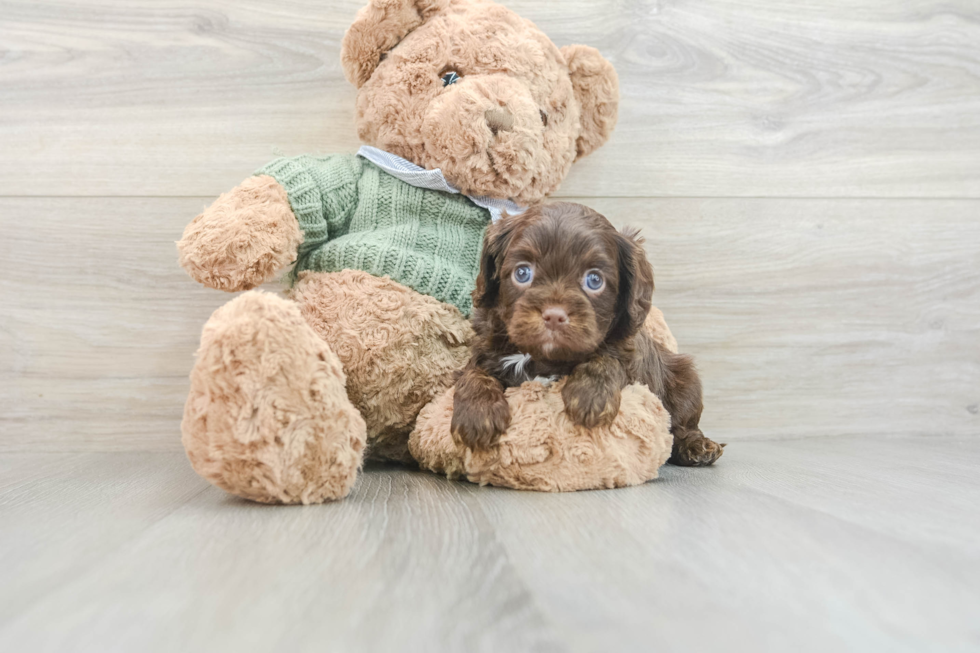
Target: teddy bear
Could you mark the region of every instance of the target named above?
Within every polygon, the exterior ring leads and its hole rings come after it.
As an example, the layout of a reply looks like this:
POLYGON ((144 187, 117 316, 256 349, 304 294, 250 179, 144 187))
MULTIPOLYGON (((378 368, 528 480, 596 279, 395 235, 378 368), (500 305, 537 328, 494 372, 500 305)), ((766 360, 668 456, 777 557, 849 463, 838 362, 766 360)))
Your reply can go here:
MULTIPOLYGON (((626 388, 620 414, 609 428, 590 431, 571 426, 562 415, 559 388, 534 381, 508 391, 515 423, 493 451, 469 451, 449 434, 454 377, 467 361, 473 331, 467 321, 486 226, 505 213, 517 212, 555 192, 575 161, 606 143, 617 119, 618 81, 614 67, 595 49, 584 45, 557 46, 531 22, 488 0, 371 0, 358 14, 342 40, 341 59, 346 78, 358 88, 354 123, 364 145, 358 153, 277 158, 217 200, 189 223, 178 246, 180 264, 198 283, 228 292, 246 291, 218 309, 204 326, 182 422, 182 440, 194 470, 218 487, 245 498, 266 503, 317 503, 347 496, 366 457, 412 464, 453 477, 526 489, 567 490, 635 484, 653 478, 670 453, 669 415, 645 387, 626 388), (287 297, 255 289, 292 265, 287 297)), ((677 347, 660 313, 653 308, 646 324, 669 349, 677 347)))

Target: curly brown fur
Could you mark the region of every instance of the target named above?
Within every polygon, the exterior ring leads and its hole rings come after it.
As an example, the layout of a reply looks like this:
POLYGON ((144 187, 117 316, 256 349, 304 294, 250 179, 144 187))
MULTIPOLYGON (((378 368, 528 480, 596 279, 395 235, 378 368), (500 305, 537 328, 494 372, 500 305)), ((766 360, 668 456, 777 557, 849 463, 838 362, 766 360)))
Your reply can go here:
POLYGON ((461 438, 471 446, 482 448, 489 448, 501 433, 509 427, 511 418, 510 411, 501 382, 482 369, 475 367, 468 367, 461 375, 455 385, 456 397, 463 398, 456 401, 451 426, 452 431, 459 434, 461 438))
POLYGON ((670 352, 643 327, 651 308, 654 275, 635 231, 617 232, 607 219, 583 205, 567 203, 541 204, 520 215, 506 217, 487 230, 474 299, 473 323, 476 334, 468 366, 456 384, 452 430, 469 447, 485 448, 492 445, 510 422, 502 391, 536 377, 568 376, 561 391, 566 413, 575 424, 586 427, 609 426, 619 411, 622 388, 631 383, 645 384, 659 397, 671 415, 674 443, 671 463, 692 466, 710 465, 722 454, 722 447, 705 437, 698 427, 703 405, 701 383, 690 357, 670 352))

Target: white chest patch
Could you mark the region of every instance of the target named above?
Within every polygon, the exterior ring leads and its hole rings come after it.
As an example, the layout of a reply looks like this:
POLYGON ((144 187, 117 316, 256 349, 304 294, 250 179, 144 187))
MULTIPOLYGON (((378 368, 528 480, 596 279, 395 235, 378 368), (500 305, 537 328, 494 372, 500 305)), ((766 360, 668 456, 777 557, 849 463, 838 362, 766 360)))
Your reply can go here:
POLYGON ((528 354, 522 354, 518 353, 505 356, 501 358, 501 365, 505 371, 512 371, 518 377, 529 378, 526 368, 532 357, 528 354))

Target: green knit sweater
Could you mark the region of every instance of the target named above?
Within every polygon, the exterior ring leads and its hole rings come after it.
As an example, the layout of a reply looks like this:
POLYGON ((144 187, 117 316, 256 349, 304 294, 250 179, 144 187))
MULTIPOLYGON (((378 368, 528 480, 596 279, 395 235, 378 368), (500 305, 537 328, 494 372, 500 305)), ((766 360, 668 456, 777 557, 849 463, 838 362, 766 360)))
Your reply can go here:
POLYGON ((472 203, 464 196, 415 187, 390 175, 366 160, 355 155, 304 156, 277 159, 262 168, 255 174, 271 176, 286 189, 291 206, 304 235, 304 240, 299 249, 295 273, 307 270, 326 272, 354 269, 380 276, 385 275, 419 292, 456 306, 468 317, 472 309, 471 296, 478 270, 484 232, 491 221, 489 211, 472 203))

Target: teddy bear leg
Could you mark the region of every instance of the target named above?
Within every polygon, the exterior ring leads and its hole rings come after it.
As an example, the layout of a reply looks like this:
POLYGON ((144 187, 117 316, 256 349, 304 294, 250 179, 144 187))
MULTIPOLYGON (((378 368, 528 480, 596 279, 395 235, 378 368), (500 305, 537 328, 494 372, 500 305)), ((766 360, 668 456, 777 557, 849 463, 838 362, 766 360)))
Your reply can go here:
POLYGON ((216 200, 187 226, 181 240, 177 242, 180 264, 192 278, 209 287, 227 291, 247 290, 259 286, 296 259, 297 250, 303 238, 298 222, 290 206, 286 191, 272 176, 263 175, 250 178, 216 200))
POLYGON ((325 342, 308 326, 295 303, 268 293, 254 291, 241 295, 216 311, 205 325, 191 380, 191 387, 182 422, 182 440, 193 468, 208 481, 232 494, 263 503, 318 503, 347 496, 361 464, 366 440, 364 420, 348 399, 341 364, 325 342))
POLYGON ((377 277, 361 271, 345 270, 340 272, 322 273, 303 272, 291 293, 306 320, 338 356, 346 374, 348 395, 367 423, 368 457, 414 464, 415 460, 408 451, 408 439, 421 409, 451 386, 468 359, 472 328, 458 309, 415 291, 386 277, 377 277))

